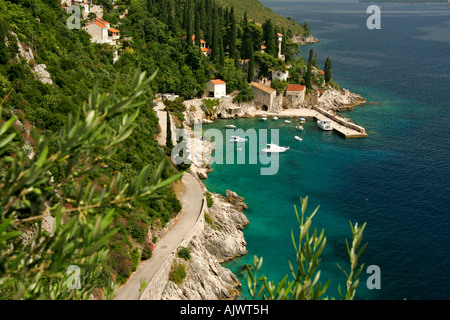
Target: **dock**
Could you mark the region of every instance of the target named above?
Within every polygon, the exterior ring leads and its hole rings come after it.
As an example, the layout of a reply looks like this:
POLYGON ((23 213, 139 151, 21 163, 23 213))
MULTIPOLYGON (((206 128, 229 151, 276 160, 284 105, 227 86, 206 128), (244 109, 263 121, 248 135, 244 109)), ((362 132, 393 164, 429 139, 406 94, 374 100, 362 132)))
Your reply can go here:
POLYGON ((266 115, 271 117, 276 116, 281 119, 284 118, 297 118, 314 119, 315 121, 319 119, 325 120, 329 120, 335 132, 346 139, 363 138, 367 137, 367 133, 365 128, 339 116, 328 111, 317 107, 310 108, 290 109, 276 113, 272 113, 259 111, 255 112, 255 116, 259 116, 266 115))

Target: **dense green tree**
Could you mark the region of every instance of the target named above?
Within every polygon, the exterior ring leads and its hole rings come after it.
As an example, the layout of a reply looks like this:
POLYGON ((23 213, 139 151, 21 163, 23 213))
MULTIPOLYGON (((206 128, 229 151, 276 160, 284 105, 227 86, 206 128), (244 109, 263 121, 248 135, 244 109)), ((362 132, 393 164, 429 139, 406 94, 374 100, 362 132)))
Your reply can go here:
POLYGON ((325 62, 324 71, 324 77, 325 83, 330 83, 332 80, 332 63, 330 58, 328 56, 325 62))
POLYGON ((278 48, 277 44, 278 40, 276 36, 275 30, 271 20, 269 19, 262 25, 263 31, 263 36, 265 43, 266 48, 267 46, 266 52, 274 57, 278 57, 278 48))

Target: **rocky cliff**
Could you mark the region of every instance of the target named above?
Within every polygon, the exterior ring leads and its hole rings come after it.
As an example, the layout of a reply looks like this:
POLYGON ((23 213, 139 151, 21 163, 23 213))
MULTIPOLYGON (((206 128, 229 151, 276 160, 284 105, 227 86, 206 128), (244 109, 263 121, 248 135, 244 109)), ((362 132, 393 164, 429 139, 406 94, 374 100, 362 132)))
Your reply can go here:
POLYGON ((233 192, 227 191, 227 197, 212 193, 213 205, 205 212, 205 227, 203 232, 192 239, 187 246, 191 254, 191 258, 187 261, 181 258, 177 258, 175 263, 184 263, 186 270, 186 277, 179 285, 169 280, 164 288, 161 299, 166 300, 207 300, 234 299, 240 292, 240 282, 230 270, 222 266, 221 263, 247 253, 246 244, 242 230, 249 222, 246 216, 240 210, 246 207, 243 199, 233 192))

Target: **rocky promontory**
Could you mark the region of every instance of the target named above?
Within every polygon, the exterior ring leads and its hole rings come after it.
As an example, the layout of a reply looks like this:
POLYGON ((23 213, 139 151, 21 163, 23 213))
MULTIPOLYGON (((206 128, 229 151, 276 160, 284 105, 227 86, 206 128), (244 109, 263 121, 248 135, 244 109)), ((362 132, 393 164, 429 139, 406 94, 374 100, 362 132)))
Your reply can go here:
POLYGON ((192 238, 187 247, 190 251, 190 260, 177 258, 175 263, 185 264, 186 278, 179 284, 169 280, 164 288, 161 299, 166 300, 209 300, 232 299, 239 295, 241 284, 234 274, 220 264, 224 262, 247 253, 246 244, 242 230, 249 222, 246 216, 240 209, 246 207, 243 199, 233 192, 227 191, 228 197, 212 193, 213 206, 207 208, 205 215, 205 225, 202 233, 192 238))

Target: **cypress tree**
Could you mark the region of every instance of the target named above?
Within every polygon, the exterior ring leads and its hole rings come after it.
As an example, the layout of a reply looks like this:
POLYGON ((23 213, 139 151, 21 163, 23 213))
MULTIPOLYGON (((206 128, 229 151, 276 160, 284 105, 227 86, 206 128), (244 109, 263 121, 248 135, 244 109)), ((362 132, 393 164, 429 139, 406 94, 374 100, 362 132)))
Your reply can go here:
POLYGON ((266 48, 267 46, 266 52, 271 55, 278 58, 277 41, 276 43, 275 31, 272 23, 270 19, 269 19, 264 23, 263 28, 263 32, 265 43, 266 48))
POLYGON ((230 11, 230 22, 231 26, 230 43, 230 50, 229 52, 230 56, 236 59, 237 55, 237 28, 234 13, 234 7, 232 7, 230 11))
MULTIPOLYGON (((252 82, 254 74, 255 67, 254 60, 254 54, 253 47, 254 46, 250 45, 250 53, 248 69, 248 75, 247 80, 250 84, 252 82)), ((252 43, 252 38, 250 34, 250 40, 252 43)))
POLYGON ((223 44, 223 37, 220 37, 220 49, 219 64, 222 66, 224 66, 225 62, 224 45, 223 44))
POLYGON ((192 27, 192 15, 191 11, 190 0, 188 0, 187 5, 186 3, 186 8, 185 12, 186 16, 186 25, 187 43, 189 46, 192 45, 192 38, 193 32, 192 27))
POLYGON ((200 13, 198 5, 196 5, 195 14, 195 19, 194 24, 195 22, 195 45, 199 47, 201 46, 201 32, 200 17, 200 13))
POLYGON ((327 57, 324 68, 324 74, 325 72, 324 79, 325 77, 325 82, 328 83, 332 80, 332 63, 330 58, 328 57, 327 57))
POLYGON ((307 89, 312 89, 311 78, 311 72, 312 64, 310 61, 307 66, 307 69, 304 80, 305 81, 305 85, 307 89))

